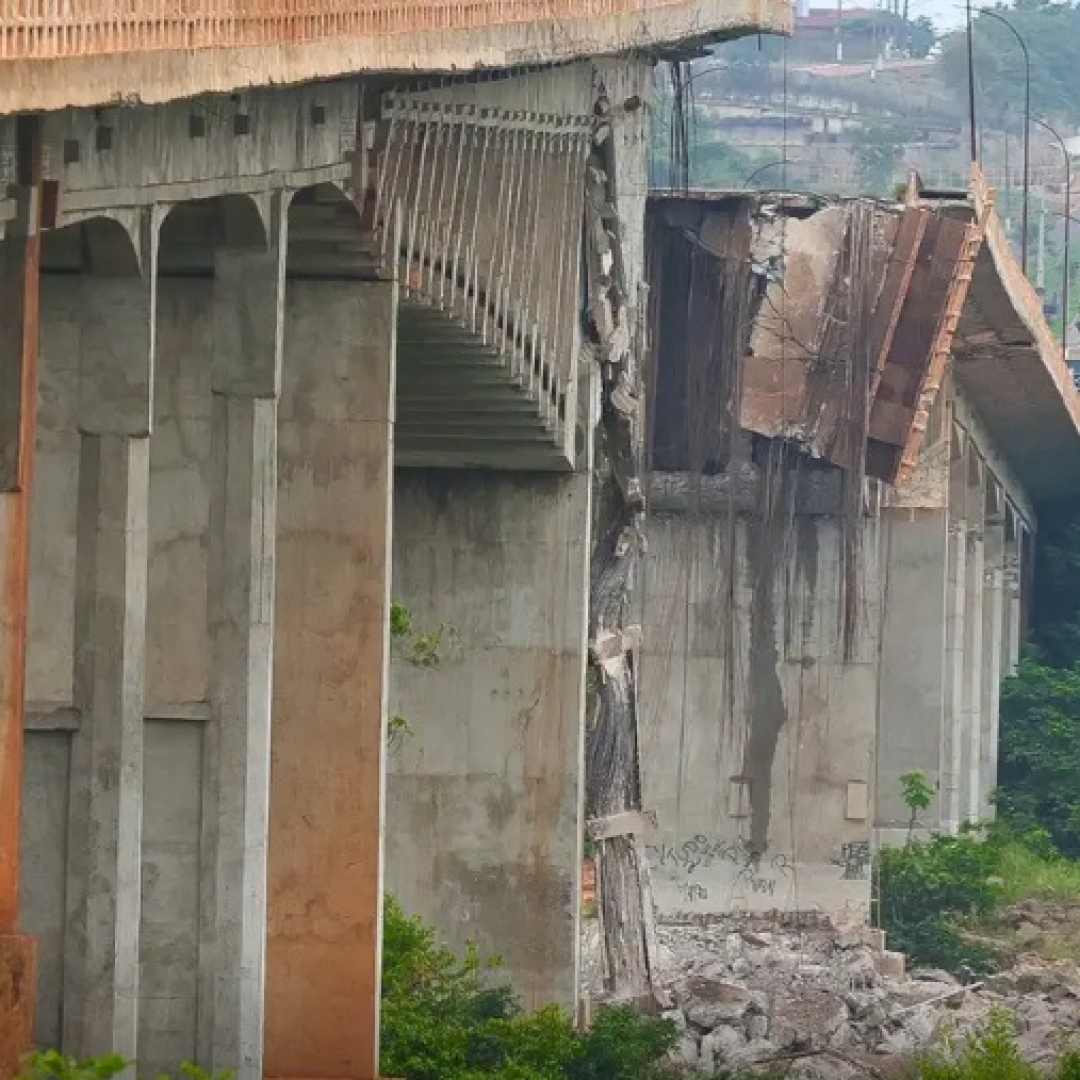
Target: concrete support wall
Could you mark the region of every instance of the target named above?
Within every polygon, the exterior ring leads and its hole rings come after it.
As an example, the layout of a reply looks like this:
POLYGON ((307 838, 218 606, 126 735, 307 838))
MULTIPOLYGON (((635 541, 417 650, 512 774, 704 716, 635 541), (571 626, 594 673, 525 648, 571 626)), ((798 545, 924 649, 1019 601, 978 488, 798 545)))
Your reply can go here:
POLYGON ((412 731, 394 741, 389 763, 387 833, 388 888, 406 908, 427 918, 456 947, 474 939, 483 951, 501 954, 506 973, 529 1006, 555 1001, 570 1005, 576 997, 577 928, 582 833, 584 702, 591 480, 588 474, 530 476, 401 469, 395 479, 394 598, 407 608, 418 633, 441 632, 436 666, 417 665, 409 639, 398 642, 392 672, 392 712, 405 718, 412 731))
POLYGON ((644 806, 657 814, 657 827, 647 839, 651 870, 660 914, 747 911, 823 912, 842 919, 865 920, 870 898, 869 865, 881 599, 877 521, 855 524, 857 551, 850 576, 844 573, 844 528, 837 518, 796 514, 778 536, 750 516, 715 513, 658 513, 654 508, 640 594, 643 635, 641 666, 642 781, 644 806), (845 607, 854 614, 852 651, 845 657, 842 626, 845 607))
POLYGON ((988 441, 954 387, 938 418, 938 432, 922 472, 929 482, 899 498, 886 512, 885 581, 878 733, 876 814, 879 840, 900 843, 907 834, 910 813, 903 804, 900 777, 908 772, 921 771, 936 790, 935 802, 917 818, 919 830, 954 832, 965 822, 986 821, 993 817, 992 794, 997 782, 1000 682, 1015 669, 1021 638, 1021 538, 1030 509, 994 446, 988 441))

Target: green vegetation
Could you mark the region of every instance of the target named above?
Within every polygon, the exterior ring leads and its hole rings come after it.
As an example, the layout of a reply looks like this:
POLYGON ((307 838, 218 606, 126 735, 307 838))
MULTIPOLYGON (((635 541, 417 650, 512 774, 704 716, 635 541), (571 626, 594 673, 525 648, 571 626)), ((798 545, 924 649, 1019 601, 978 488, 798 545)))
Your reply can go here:
POLYGON ((1033 606, 1037 616, 1032 641, 1014 676, 1003 683, 1001 702, 998 805, 999 817, 1017 831, 1044 830, 1060 853, 1080 858, 1080 586, 1080 517, 1075 513, 1046 512, 1042 516, 1042 534, 1036 573, 1033 606))
MULTIPOLYGON (((446 638, 452 635, 452 630, 443 624, 435 631, 420 632, 415 630, 410 612, 400 602, 392 601, 389 622, 391 647, 396 657, 416 667, 433 668, 441 664, 443 646, 446 638)), ((407 719, 400 714, 391 714, 388 719, 387 737, 391 750, 399 749, 404 740, 414 736, 415 732, 407 719)))
POLYGON ((994 1009, 980 1029, 961 1040, 949 1039, 936 1051, 924 1057, 917 1065, 916 1080, 1080 1080, 1080 1052, 1066 1046, 1062 1048, 1057 1060, 1048 1071, 1022 1060, 1017 1042, 1015 1023, 1006 1011, 994 1009))
POLYGON ((675 1075, 666 1060, 678 1037, 673 1023, 644 1016, 629 1007, 601 1010, 589 1032, 577 1032, 569 1016, 555 1006, 526 1015, 508 986, 492 985, 491 974, 498 966, 497 960, 483 961, 474 948, 461 957, 438 944, 433 930, 417 919, 406 916, 392 898, 385 905, 382 1007, 382 1073, 407 1080, 478 1080, 489 1076, 508 1080, 660 1080, 675 1075))
POLYGON ((908 844, 913 841, 919 813, 929 808, 933 798, 934 790, 922 771, 913 771, 901 775, 900 780, 903 801, 908 808, 910 813, 908 829, 908 844))
POLYGON ((997 954, 982 941, 970 941, 963 931, 975 923, 987 921, 998 910, 1005 896, 1000 877, 1001 850, 998 843, 984 842, 974 834, 966 833, 959 836, 936 835, 925 841, 913 841, 903 848, 884 848, 878 858, 879 919, 892 949, 906 953, 913 963, 957 971, 964 968, 980 971, 993 968, 997 954))
MULTIPOLYGON (((1063 123, 1080 124, 1080 101, 1074 91, 1076 58, 1080 53, 1080 7, 1070 3, 1058 3, 1045 0, 1021 0, 1014 6, 997 5, 990 9, 1006 17, 1026 43, 1031 58, 1032 115, 1063 123)), ((1009 30, 992 17, 977 15, 973 21, 978 98, 984 110, 996 109, 1000 113, 1011 102, 1014 117, 1018 115, 1024 97, 1024 58, 1019 46, 1009 30)), ((958 100, 966 100, 968 82, 966 41, 963 33, 957 31, 943 40, 939 65, 944 84, 958 100)))
POLYGON ((906 145, 913 140, 913 133, 909 126, 887 120, 869 121, 854 138, 853 149, 856 166, 856 177, 860 191, 866 194, 881 196, 887 195, 901 177, 898 176, 906 145))
MULTIPOLYGON (((127 1069, 132 1063, 120 1055, 111 1054, 81 1059, 67 1056, 55 1050, 33 1051, 25 1057, 23 1070, 16 1080, 112 1080, 127 1069)), ((233 1080, 234 1070, 222 1070, 212 1073, 189 1061, 181 1062, 174 1075, 162 1074, 156 1080, 233 1080)))
MULTIPOLYGON (((924 841, 914 841, 917 814, 928 807, 933 794, 923 775, 911 772, 900 778, 904 800, 911 813, 907 846, 881 851, 878 861, 879 919, 893 947, 908 953, 914 962, 955 969, 991 969, 1009 943, 997 917, 1004 906, 1026 899, 1080 908, 1080 704, 1080 517, 1075 510, 1044 509, 1033 600, 1037 618, 1031 640, 1014 676, 1003 682, 1001 702, 997 822, 986 829, 971 829, 956 837, 936 836, 924 841)), ((1076 951, 1065 939, 1048 947, 1076 951)))

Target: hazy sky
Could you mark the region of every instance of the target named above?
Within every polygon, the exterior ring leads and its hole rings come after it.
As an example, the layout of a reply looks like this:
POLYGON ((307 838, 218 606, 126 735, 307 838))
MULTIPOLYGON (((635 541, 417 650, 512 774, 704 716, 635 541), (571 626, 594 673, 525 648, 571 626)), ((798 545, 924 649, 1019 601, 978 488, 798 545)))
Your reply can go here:
MULTIPOLYGON (((930 18, 940 30, 953 29, 962 25, 965 17, 961 0, 909 0, 909 8, 912 18, 924 15, 930 18)), ((869 7, 878 6, 877 0, 843 0, 844 7, 869 7)), ((809 0, 809 6, 816 7, 828 6, 828 0, 809 0)), ((978 6, 979 0, 973 0, 973 7, 978 6)))

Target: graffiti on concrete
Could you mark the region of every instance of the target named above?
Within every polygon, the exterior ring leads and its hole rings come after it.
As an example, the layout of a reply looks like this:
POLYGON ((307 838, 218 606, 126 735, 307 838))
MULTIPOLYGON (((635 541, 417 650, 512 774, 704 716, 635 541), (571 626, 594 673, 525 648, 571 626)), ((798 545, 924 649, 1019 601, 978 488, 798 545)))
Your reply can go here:
POLYGON ((703 901, 707 901, 709 897, 709 892, 705 887, 698 884, 690 883, 679 883, 677 887, 679 893, 682 899, 688 902, 703 901))
MULTIPOLYGON (((680 875, 690 876, 701 870, 725 865, 734 872, 732 887, 742 887, 751 894, 773 896, 781 883, 793 875, 793 867, 789 856, 779 853, 766 858, 743 840, 731 840, 699 834, 685 841, 649 845, 647 851, 650 861, 658 867, 680 875)), ((692 897, 687 894, 693 883, 683 883, 678 886, 685 899, 707 899, 707 892, 703 889, 692 897)))
POLYGON ((839 857, 832 860, 833 864, 842 868, 842 880, 864 880, 868 879, 871 860, 870 845, 868 841, 856 841, 842 844, 839 857))

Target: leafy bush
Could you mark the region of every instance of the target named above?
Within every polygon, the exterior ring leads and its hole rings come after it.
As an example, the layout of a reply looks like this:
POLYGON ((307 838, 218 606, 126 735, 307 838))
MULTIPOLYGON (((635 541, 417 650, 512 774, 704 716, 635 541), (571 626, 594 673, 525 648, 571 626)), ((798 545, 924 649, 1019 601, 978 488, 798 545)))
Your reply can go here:
POLYGON ((410 1080, 476 1080, 493 1076, 505 1080, 657 1080, 670 1074, 665 1062, 678 1037, 673 1023, 646 1017, 627 1007, 601 1010, 590 1032, 576 1032, 570 1018, 556 1006, 525 1015, 509 987, 489 984, 498 961, 483 961, 473 947, 462 958, 438 944, 434 931, 418 919, 406 916, 394 899, 388 898, 385 905, 381 1044, 383 1074, 410 1080))
MULTIPOLYGON (((23 1060, 23 1069, 17 1080, 112 1080, 134 1063, 117 1054, 111 1054, 79 1059, 65 1055, 55 1050, 42 1050, 28 1053, 23 1060)), ((185 1080, 233 1080, 234 1070, 220 1070, 212 1073, 188 1060, 178 1065, 177 1074, 185 1080)), ((156 1080, 175 1080, 168 1074, 161 1074, 156 1080)))
POLYGON ((986 946, 967 940, 961 932, 962 922, 990 916, 1004 896, 999 878, 1001 847, 970 832, 955 836, 936 835, 925 841, 913 841, 903 848, 885 848, 878 855, 879 909, 880 924, 887 934, 890 947, 906 953, 916 963, 956 970, 965 966, 974 970, 985 970, 993 966, 994 955, 986 946))
POLYGON ((67 1056, 54 1049, 30 1052, 24 1059, 23 1070, 17 1080, 111 1080, 127 1069, 130 1063, 122 1056, 114 1054, 82 1059, 67 1056))

